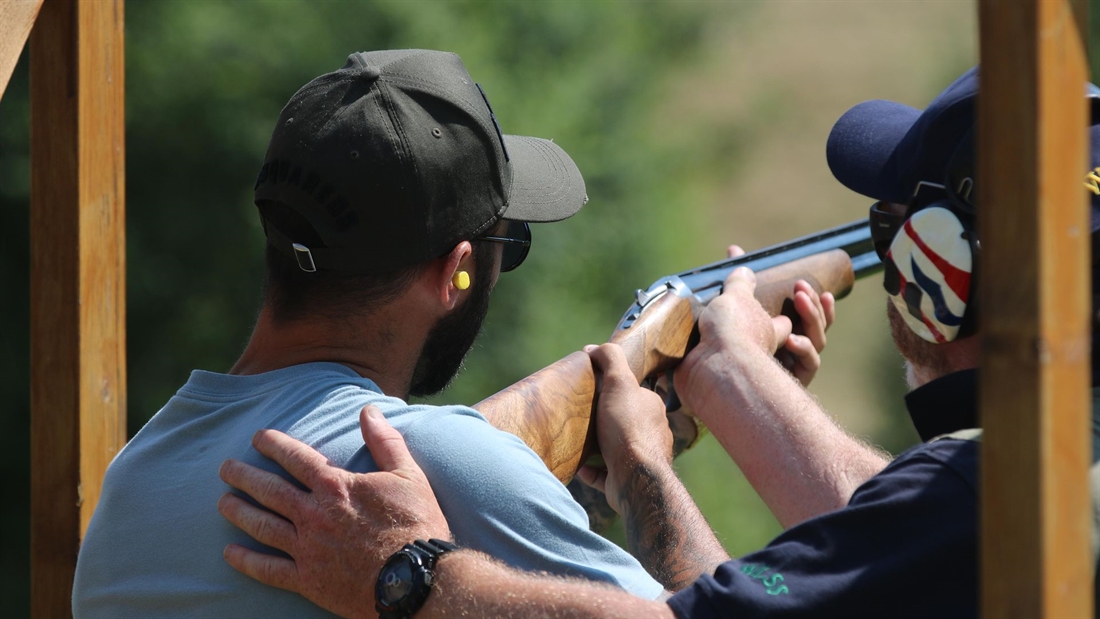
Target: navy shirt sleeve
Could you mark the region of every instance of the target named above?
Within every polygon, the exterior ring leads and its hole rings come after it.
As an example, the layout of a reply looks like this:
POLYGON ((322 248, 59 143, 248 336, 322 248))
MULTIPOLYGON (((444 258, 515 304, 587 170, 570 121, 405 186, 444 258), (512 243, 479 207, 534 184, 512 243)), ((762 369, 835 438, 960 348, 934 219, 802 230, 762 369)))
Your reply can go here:
POLYGON ((721 565, 713 575, 706 575, 667 601, 678 617, 697 619, 713 617, 940 617, 977 616, 977 443, 950 439, 921 445, 905 453, 856 491, 847 507, 807 521, 787 530, 762 550, 721 565))

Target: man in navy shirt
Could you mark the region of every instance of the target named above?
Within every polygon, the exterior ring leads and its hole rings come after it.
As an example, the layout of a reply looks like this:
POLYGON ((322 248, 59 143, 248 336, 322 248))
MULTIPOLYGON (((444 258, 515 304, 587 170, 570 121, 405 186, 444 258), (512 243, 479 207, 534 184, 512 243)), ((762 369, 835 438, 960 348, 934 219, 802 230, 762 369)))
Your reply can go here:
MULTIPOLYGON (((253 443, 313 490, 308 494, 263 471, 232 461, 223 466, 221 476, 291 522, 232 498, 218 505, 227 518, 262 541, 289 554, 290 558, 273 557, 230 545, 225 552, 229 564, 260 581, 297 592, 332 611, 351 616, 371 616, 376 603, 383 616, 565 616, 574 617, 977 616, 977 471, 980 440, 975 404, 978 351, 970 276, 977 257, 974 204, 980 194, 973 175, 973 134, 978 77, 976 68, 959 78, 923 111, 878 100, 858 105, 840 119, 830 135, 827 158, 836 178, 853 190, 880 200, 872 209, 872 227, 884 263, 891 331, 906 362, 911 391, 905 402, 923 442, 890 462, 848 436, 831 443, 837 431, 820 409, 770 357, 778 345, 775 325, 752 298, 755 276, 739 269, 699 319, 700 342, 676 372, 676 389, 714 433, 788 529, 765 548, 733 561, 724 555, 673 472, 660 407, 631 381, 623 354, 611 344, 589 350, 605 377, 597 418, 599 441, 609 468, 604 472, 581 470, 582 478, 607 492, 609 503, 623 515, 628 535, 649 535, 648 545, 676 555, 667 567, 678 577, 695 581, 663 603, 643 600, 606 587, 515 572, 469 550, 426 552, 408 575, 396 571, 403 550, 381 566, 378 547, 393 551, 413 539, 450 536, 425 480, 395 432, 373 414, 364 417, 363 435, 383 472, 358 476, 329 467, 319 455, 278 432, 259 432, 253 443)), ((1092 194, 1092 233, 1100 229, 1100 91, 1092 88, 1091 171, 1085 172, 1085 186, 1092 194)))

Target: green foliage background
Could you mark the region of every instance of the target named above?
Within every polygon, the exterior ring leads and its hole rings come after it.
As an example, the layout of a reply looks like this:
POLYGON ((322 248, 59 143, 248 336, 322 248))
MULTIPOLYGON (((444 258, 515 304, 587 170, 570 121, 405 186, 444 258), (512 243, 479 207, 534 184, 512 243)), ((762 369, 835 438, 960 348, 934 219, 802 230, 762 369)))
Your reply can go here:
MULTIPOLYGON (((350 51, 410 46, 456 51, 489 94, 505 132, 553 138, 573 156, 585 176, 591 201, 581 214, 561 224, 535 226, 533 251, 523 268, 500 279, 484 331, 461 377, 438 401, 472 403, 588 343, 604 341, 635 290, 663 275, 720 257, 731 241, 753 248, 856 219, 866 205, 830 180, 822 155, 829 124, 850 105, 870 97, 895 98, 919 106, 975 60, 974 8, 970 3, 763 3, 558 1, 554 2, 132 1, 126 6, 128 335, 129 431, 132 436, 196 368, 226 371, 244 347, 257 309, 263 240, 250 192, 278 111, 296 89, 315 76, 339 67, 350 51), (905 24, 908 36, 891 31, 890 24, 905 24)), ((0 458, 4 491, 0 596, 15 615, 27 615, 29 486, 28 127, 27 63, 24 56, 0 104, 0 458)), ((881 299, 872 281, 842 304, 819 384, 823 402, 853 431, 896 451, 914 441, 899 403, 898 362, 882 332, 881 299)), ((780 529, 712 437, 679 461, 680 472, 731 552, 742 553, 764 544, 780 529)))

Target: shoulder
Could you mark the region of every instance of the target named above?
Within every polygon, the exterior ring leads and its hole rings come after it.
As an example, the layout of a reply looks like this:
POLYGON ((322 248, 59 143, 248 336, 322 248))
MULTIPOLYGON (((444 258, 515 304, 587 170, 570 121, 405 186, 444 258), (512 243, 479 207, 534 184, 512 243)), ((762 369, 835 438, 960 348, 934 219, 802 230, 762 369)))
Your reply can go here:
POLYGON ((853 503, 864 494, 886 490, 905 493, 909 488, 920 488, 923 495, 931 490, 951 493, 962 492, 976 496, 978 485, 978 468, 980 457, 980 442, 956 438, 943 438, 918 445, 902 453, 883 470, 859 488, 853 496, 853 503))
POLYGON ((477 493, 508 493, 543 485, 562 486, 549 472, 540 458, 518 437, 495 428, 476 410, 463 406, 418 406, 411 406, 392 419, 392 423, 402 432, 410 450, 430 479, 465 484, 477 481, 477 493))
POLYGON ((419 446, 473 453, 478 451, 478 446, 463 438, 470 437, 489 442, 494 445, 513 444, 517 447, 521 446, 526 447, 519 438, 494 428, 478 411, 468 407, 459 405, 434 406, 430 405, 408 405, 398 410, 387 413, 387 417, 393 425, 401 431, 410 447, 419 446))

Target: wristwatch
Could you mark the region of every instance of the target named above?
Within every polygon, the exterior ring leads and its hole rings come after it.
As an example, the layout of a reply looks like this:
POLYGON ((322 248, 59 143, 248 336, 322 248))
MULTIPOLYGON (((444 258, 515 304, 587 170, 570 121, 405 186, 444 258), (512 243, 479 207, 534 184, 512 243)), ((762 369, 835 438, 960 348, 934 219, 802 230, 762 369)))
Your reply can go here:
POLYGON ((419 540, 405 546, 390 557, 381 569, 376 585, 376 606, 380 619, 405 619, 411 616, 421 608, 430 592, 434 578, 434 569, 440 556, 458 548, 451 543, 436 539, 431 539, 427 541, 419 540))

